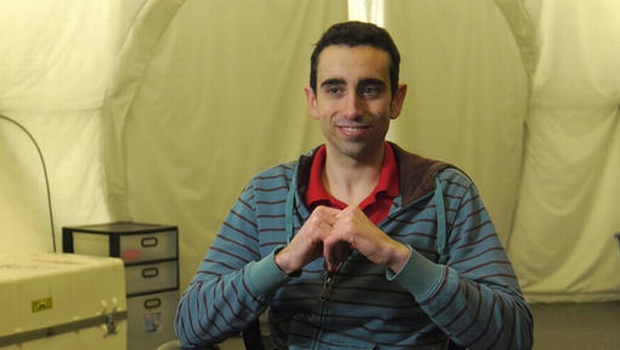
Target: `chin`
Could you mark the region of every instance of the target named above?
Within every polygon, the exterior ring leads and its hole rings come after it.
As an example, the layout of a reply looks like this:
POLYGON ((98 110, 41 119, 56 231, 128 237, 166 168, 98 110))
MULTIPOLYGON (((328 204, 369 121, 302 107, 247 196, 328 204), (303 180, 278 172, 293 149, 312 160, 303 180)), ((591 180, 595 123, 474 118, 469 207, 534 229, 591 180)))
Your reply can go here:
POLYGON ((365 144, 357 144, 346 144, 339 148, 342 154, 350 158, 359 160, 363 160, 369 157, 375 151, 375 147, 365 144))

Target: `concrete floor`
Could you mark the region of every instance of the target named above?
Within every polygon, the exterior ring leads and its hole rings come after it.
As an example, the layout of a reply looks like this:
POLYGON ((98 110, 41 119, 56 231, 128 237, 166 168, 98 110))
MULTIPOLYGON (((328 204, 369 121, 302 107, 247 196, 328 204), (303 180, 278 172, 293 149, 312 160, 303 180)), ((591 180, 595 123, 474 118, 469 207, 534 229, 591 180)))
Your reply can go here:
MULTIPOLYGON (((613 302, 609 303, 587 303, 567 304, 563 303, 553 304, 535 304, 531 305, 534 316, 534 350, 603 350, 620 349, 620 302, 613 302)), ((242 338, 232 338, 221 345, 221 350, 245 350, 242 338)))
POLYGON ((620 302, 612 302, 608 303, 546 304, 531 304, 534 317, 534 350, 575 349, 594 349, 599 350, 620 349, 620 302))

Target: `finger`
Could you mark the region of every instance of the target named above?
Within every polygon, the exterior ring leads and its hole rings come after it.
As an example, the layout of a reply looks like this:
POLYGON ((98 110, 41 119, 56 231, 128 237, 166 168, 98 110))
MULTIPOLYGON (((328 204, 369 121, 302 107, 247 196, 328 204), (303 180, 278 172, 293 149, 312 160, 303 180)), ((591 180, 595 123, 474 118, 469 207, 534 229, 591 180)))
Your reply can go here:
POLYGON ((331 225, 335 224, 337 221, 337 216, 341 211, 341 210, 324 206, 319 206, 313 211, 312 215, 317 217, 331 225))
POLYGON ((329 272, 334 273, 337 271, 339 266, 343 260, 343 259, 336 258, 335 254, 331 254, 327 253, 326 252, 327 256, 325 256, 325 262, 326 268, 329 272))
POLYGON ((324 241, 323 246, 323 254, 325 261, 326 269, 331 272, 335 272, 337 264, 338 264, 338 260, 335 253, 334 254, 333 244, 328 242, 324 241))
POLYGON ((323 247, 323 253, 327 267, 329 271, 334 272, 348 256, 351 250, 349 244, 343 241, 333 240, 324 242, 323 247))
POLYGON ((316 207, 318 208, 316 209, 321 208, 320 210, 321 210, 332 215, 335 215, 341 212, 343 210, 335 208, 323 205, 320 205, 316 207))

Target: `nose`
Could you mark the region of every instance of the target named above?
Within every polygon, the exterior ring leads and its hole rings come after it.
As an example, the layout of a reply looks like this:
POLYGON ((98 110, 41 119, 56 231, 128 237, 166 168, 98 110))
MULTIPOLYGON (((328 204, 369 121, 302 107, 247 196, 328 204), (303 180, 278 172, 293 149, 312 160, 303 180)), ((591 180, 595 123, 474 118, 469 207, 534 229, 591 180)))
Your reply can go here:
POLYGON ((343 115, 348 119, 356 119, 362 116, 364 108, 364 102, 362 98, 356 93, 351 93, 347 95, 345 99, 344 98, 343 115))

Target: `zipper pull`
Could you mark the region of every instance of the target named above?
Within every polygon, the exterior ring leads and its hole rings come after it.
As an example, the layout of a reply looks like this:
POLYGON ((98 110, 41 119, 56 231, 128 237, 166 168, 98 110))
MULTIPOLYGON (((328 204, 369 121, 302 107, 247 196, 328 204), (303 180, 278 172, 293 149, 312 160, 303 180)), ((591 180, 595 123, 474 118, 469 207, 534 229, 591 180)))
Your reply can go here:
POLYGON ((325 279, 321 292, 319 299, 322 302, 328 301, 331 290, 331 286, 333 282, 333 275, 330 273, 325 279))

